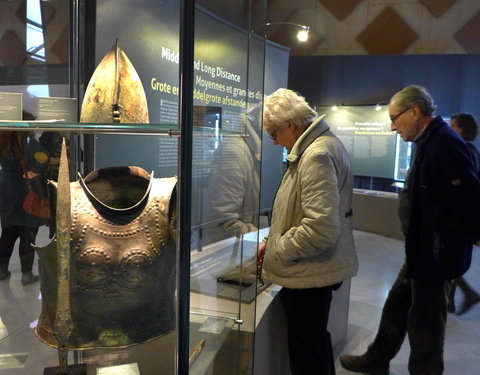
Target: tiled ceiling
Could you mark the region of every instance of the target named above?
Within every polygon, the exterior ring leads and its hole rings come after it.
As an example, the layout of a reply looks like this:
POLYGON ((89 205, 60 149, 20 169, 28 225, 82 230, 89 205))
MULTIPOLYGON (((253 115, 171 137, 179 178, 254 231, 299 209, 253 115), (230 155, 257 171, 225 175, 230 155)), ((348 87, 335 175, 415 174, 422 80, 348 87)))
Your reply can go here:
POLYGON ((326 8, 335 16, 337 20, 342 21, 364 0, 316 0, 319 2, 326 8))
POLYGON ((436 17, 441 17, 452 5, 458 1, 459 0, 420 0, 423 5, 436 17))
POLYGON ((48 25, 56 13, 56 9, 54 8, 50 2, 42 1, 41 4, 41 8, 42 22, 45 28, 48 25))
MULTIPOLYGON (((38 64, 39 60, 29 58, 26 49, 26 0, 18 0, 3 2, 0 0, 1 7, 0 18, 0 65, 9 65, 38 64)), ((50 0, 40 2, 41 10, 44 42, 46 58, 48 63, 68 63, 68 32, 69 16, 68 18, 69 7, 68 3, 63 0, 50 0)))
MULTIPOLYGON (((289 0, 268 0, 268 20, 291 22, 310 25, 310 40, 304 44, 299 44, 295 38, 295 31, 289 26, 282 25, 271 28, 269 38, 290 48, 292 55, 388 54, 393 53, 413 54, 418 53, 480 53, 480 0, 474 0, 289 0)), ((2 2, 2 11, 0 15, 0 41, 3 47, 0 51, 0 65, 33 63, 25 57, 25 0, 16 0, 11 2, 2 2), (9 52, 4 51, 8 46, 9 52)), ((42 18, 45 29, 45 44, 47 59, 50 63, 64 63, 68 61, 68 18, 65 14, 64 0, 50 0, 42 3, 42 18)), ((241 19, 245 18, 246 3, 242 0, 235 0, 241 19)), ((206 3, 212 2, 212 7, 218 10, 222 0, 202 0, 206 3)))
POLYGON ((21 40, 15 32, 11 30, 6 30, 0 38, 0 65, 21 65, 25 62, 26 58, 25 42, 21 40))
POLYGON ((363 46, 368 53, 373 54, 401 54, 413 43, 418 39, 418 35, 402 18, 392 7, 386 7, 381 12, 357 37, 358 42, 363 46))
POLYGON ((455 38, 469 53, 476 54, 480 53, 480 11, 466 24, 459 30, 454 34, 455 38))
POLYGON ((297 0, 293 2, 286 0, 269 0, 269 16, 276 21, 289 21, 292 12, 305 16, 297 22, 311 26, 311 33, 317 33, 308 47, 304 46, 299 47, 297 42, 284 36, 280 43, 289 43, 292 55, 331 55, 354 54, 443 54, 480 53, 480 20, 471 16, 480 13, 480 0, 474 0, 297 0))
POLYGON ((69 39, 69 30, 67 26, 65 26, 63 31, 56 41, 50 49, 51 51, 61 62, 66 63, 69 61, 69 51, 68 47, 69 39))
POLYGON ((19 4, 16 13, 15 11, 15 16, 23 23, 27 22, 26 21, 26 0, 23 0, 18 3, 19 4))

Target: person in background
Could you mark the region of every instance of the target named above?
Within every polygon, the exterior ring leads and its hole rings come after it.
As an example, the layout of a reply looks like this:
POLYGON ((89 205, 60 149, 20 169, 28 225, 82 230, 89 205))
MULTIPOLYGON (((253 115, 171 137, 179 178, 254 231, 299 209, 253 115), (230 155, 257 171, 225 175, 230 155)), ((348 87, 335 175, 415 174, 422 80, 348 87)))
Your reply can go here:
POLYGON ((465 142, 470 152, 473 159, 474 168, 478 175, 480 175, 480 154, 479 152, 473 143, 478 135, 478 126, 475 118, 473 115, 465 113, 461 113, 452 115, 450 121, 450 125, 462 138, 465 142))
POLYGON ((408 369, 410 375, 438 375, 444 372, 443 352, 447 312, 447 298, 452 279, 462 276, 470 266, 473 240, 466 221, 469 204, 474 200, 474 192, 478 191, 480 183, 475 174, 469 152, 464 142, 440 116, 434 116, 435 106, 433 98, 425 88, 417 85, 411 85, 396 93, 390 100, 389 109, 392 130, 397 132, 405 142, 415 142, 411 166, 407 175, 404 188, 399 195, 399 217, 405 237, 406 260, 390 290, 384 305, 378 331, 374 340, 363 355, 343 354, 340 358, 341 365, 351 371, 379 375, 388 375, 390 362, 398 353, 407 334, 410 350, 408 369))
POLYGON ((49 159, 48 152, 31 136, 27 132, 15 131, 1 131, 0 136, 0 214, 1 226, 0 249, 0 280, 6 280, 10 277, 9 264, 15 243, 19 239, 19 251, 22 276, 21 281, 24 286, 40 280, 38 276, 32 273, 35 251, 30 244, 34 244, 40 226, 46 223, 44 219, 30 215, 23 210, 22 205, 29 188, 25 178, 32 179, 39 176, 48 165, 49 159), (21 165, 23 159, 25 168, 21 165))
MULTIPOLYGON (((465 113, 451 115, 450 123, 451 127, 463 138, 470 152, 474 165, 474 169, 478 176, 480 176, 480 154, 473 143, 477 136, 478 132, 478 125, 473 115, 465 113)), ((456 312, 456 308, 454 300, 457 287, 461 289, 464 295, 464 299, 460 308, 457 312, 457 315, 462 315, 480 301, 480 294, 473 289, 462 276, 453 281, 449 296, 447 310, 452 313, 456 312)))
POLYGON ((275 145, 285 146, 289 153, 287 157, 288 165, 273 204, 271 223, 268 237, 259 246, 257 260, 259 267, 263 267, 264 278, 283 287, 279 293, 280 299, 286 314, 290 368, 293 375, 335 375, 330 335, 327 328, 332 292, 340 287, 342 282, 356 275, 358 267, 352 229, 352 210, 353 178, 350 160, 343 145, 301 95, 287 89, 279 89, 265 99, 263 116, 264 128, 269 134, 275 145))

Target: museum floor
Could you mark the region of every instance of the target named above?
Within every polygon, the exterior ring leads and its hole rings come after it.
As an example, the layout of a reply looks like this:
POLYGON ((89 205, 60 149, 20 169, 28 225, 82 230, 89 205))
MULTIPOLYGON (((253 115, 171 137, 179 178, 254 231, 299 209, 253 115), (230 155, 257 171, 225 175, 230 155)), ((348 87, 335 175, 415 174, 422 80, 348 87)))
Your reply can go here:
MULTIPOLYGON (((335 348, 336 352, 363 353, 376 331, 384 299, 403 261, 403 245, 400 241, 364 232, 355 231, 355 237, 360 263, 359 275, 352 280, 347 342, 343 348, 335 348)), ((56 351, 34 339, 32 328, 38 316, 40 308, 39 284, 21 287, 17 250, 12 257, 12 276, 10 280, 0 282, 0 375, 36 375, 47 363, 50 367, 55 364, 56 351)), ((445 351, 445 375, 468 375, 480 373, 480 348, 478 344, 480 336, 480 303, 462 316, 449 315, 445 351)), ((400 352, 391 364, 390 375, 407 375, 408 345, 407 340, 400 352)), ((480 249, 476 249, 472 267, 465 277, 480 291, 480 249)), ((337 375, 354 374, 340 367, 337 359, 337 375)), ((462 296, 460 291, 457 296, 457 305, 461 304, 462 296)), ((46 234, 40 233, 40 239, 46 234)))
MULTIPOLYGON (((403 242, 389 238, 358 231, 354 235, 360 264, 358 276, 352 280, 348 330, 346 346, 340 351, 343 353, 362 354, 375 335, 384 301, 391 285, 404 260, 403 242)), ((445 367, 444 375, 467 375, 480 374, 480 348, 478 344, 480 339, 480 304, 478 304, 461 316, 449 314, 446 335, 446 342, 444 351, 445 367)), ((390 367, 390 375, 408 375, 407 367, 409 350, 408 340, 405 340, 400 352, 392 361, 390 367)), ((472 266, 464 277, 476 290, 480 291, 480 248, 475 248, 472 266)), ((342 368, 337 359, 336 363, 337 375, 348 375, 353 373, 342 368)), ((457 290, 456 299, 456 306, 460 305, 463 297, 461 292, 457 290)))

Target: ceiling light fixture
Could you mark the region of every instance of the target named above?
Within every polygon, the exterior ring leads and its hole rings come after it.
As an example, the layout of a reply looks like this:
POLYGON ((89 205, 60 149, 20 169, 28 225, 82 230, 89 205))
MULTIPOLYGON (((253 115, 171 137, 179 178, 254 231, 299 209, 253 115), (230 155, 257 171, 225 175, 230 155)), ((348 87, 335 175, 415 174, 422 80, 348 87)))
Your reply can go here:
POLYGON ((374 108, 376 112, 377 111, 383 110, 382 109, 383 107, 381 106, 388 105, 388 102, 386 101, 382 101, 378 103, 377 103, 374 108))
POLYGON ((310 26, 298 24, 299 23, 287 22, 267 22, 266 25, 267 26, 280 24, 291 25, 296 27, 300 29, 297 34, 297 39, 301 42, 305 42, 308 40, 309 34, 310 26))

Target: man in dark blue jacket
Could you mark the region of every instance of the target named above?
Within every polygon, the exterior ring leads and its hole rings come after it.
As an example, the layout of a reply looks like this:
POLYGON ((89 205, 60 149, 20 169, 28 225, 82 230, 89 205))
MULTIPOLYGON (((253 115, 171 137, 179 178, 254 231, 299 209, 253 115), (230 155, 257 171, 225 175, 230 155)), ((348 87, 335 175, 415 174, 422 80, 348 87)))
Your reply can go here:
POLYGON ((470 267, 473 239, 468 226, 468 217, 475 192, 479 191, 479 182, 473 169, 473 164, 465 143, 439 116, 434 117, 435 105, 433 99, 425 88, 411 84, 397 93, 390 100, 389 111, 392 130, 396 131, 404 141, 415 142, 411 166, 402 191, 399 196, 399 216, 405 236, 406 261, 390 291, 384 306, 378 332, 374 341, 370 344, 366 353, 360 356, 342 355, 339 360, 344 367, 352 371, 378 375, 388 375, 390 362, 399 351, 407 334, 410 342, 409 373, 413 375, 436 375, 444 373, 443 352, 447 310, 447 297, 451 284, 451 280, 460 276, 470 267))

